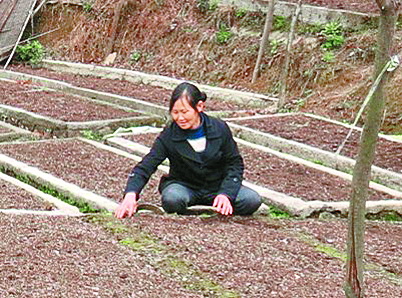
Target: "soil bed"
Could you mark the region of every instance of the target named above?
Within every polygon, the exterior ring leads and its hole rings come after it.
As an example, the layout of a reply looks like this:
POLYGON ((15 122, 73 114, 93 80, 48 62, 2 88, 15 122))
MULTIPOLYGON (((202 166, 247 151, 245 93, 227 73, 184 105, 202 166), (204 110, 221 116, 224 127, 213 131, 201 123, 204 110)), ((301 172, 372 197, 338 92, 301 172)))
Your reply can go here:
POLYGON ((69 122, 83 122, 88 121, 114 119, 132 117, 141 115, 139 112, 127 111, 91 101, 83 98, 64 94, 59 92, 44 90, 43 87, 33 85, 28 82, 23 82, 13 83, 0 81, 0 92, 2 95, 0 103, 23 109, 38 114, 56 119, 69 122))
POLYGON ((0 214, 0 223, 2 227, 0 234, 0 262, 2 266, 0 273, 0 297, 7 297, 202 297, 182 288, 179 282, 151 267, 144 260, 141 252, 134 252, 120 245, 101 228, 77 218, 26 216, 16 216, 0 214))
MULTIPOLYGON (((141 84, 137 84, 124 80, 119 80, 100 78, 93 76, 85 76, 58 72, 42 68, 32 69, 34 68, 20 64, 10 66, 10 70, 58 80, 70 83, 76 86, 101 91, 139 99, 166 107, 168 107, 172 91, 159 87, 141 84)), ((245 105, 241 105, 227 101, 226 102, 209 98, 206 102, 206 109, 212 111, 233 111, 246 109, 245 105)), ((256 109, 254 112, 248 112, 252 115, 258 112, 261 113, 266 113, 265 111, 256 109)))
MULTIPOLYGON (((47 141, 13 144, 0 146, 0 152, 16 159, 20 161, 36 167, 57 177, 91 191, 97 194, 111 199, 117 201, 121 201, 128 175, 136 162, 130 159, 110 152, 105 150, 99 149, 94 146, 79 140, 68 139, 66 140, 51 140, 47 141)), ((157 186, 162 173, 157 172, 144 190, 142 196, 146 198, 147 202, 158 203, 160 198, 157 195, 157 186)))
POLYGON ((0 209, 18 209, 41 210, 54 210, 55 208, 49 203, 47 203, 36 197, 23 189, 16 186, 11 183, 4 181, 0 179, 0 194, 1 198, 0 203, 0 209))
MULTIPOLYGON (((263 118, 256 120, 249 120, 231 121, 231 122, 258 130, 262 132, 269 133, 287 139, 302 143, 328 151, 335 152, 343 142, 349 131, 347 127, 303 115, 288 115, 290 116, 270 117, 263 118)), ((378 166, 398 173, 402 173, 402 143, 390 141, 379 137, 374 164, 378 166)), ((361 133, 355 130, 349 138, 341 152, 342 155, 355 159, 357 156, 359 141, 361 133)))
MULTIPOLYGON (((344 276, 343 261, 332 256, 317 251, 309 244, 301 240, 294 231, 300 226, 304 228, 304 234, 311 234, 315 231, 314 227, 315 221, 304 221, 300 223, 291 221, 266 221, 259 219, 233 217, 229 218, 219 217, 210 218, 174 217, 167 218, 148 215, 137 215, 134 220, 127 220, 126 222, 157 237, 174 251, 175 255, 187 260, 194 266, 214 277, 221 284, 240 293, 242 297, 344 297, 342 286, 344 276), (225 255, 225 262, 222 261, 222 255, 225 255)), ((394 285, 384 279, 377 278, 375 273, 366 274, 367 297, 398 297, 402 292, 402 287, 394 285)), ((381 250, 388 240, 377 234, 369 235, 369 251, 375 252, 381 250)), ((328 227, 333 226, 336 231, 340 230, 346 234, 344 221, 332 221, 322 223, 328 227)), ((397 261, 400 250, 393 252, 388 260, 397 261)), ((390 232, 402 230, 388 225, 384 229, 390 232)), ((345 246, 343 241, 340 245, 345 246)))
MULTIPOLYGON (((239 149, 244 159, 245 167, 244 178, 248 181, 288 195, 300 198, 307 201, 318 200, 331 202, 332 201, 349 201, 351 190, 351 182, 345 180, 340 178, 296 163, 282 159, 268 153, 241 145, 239 145, 239 149)), ((158 134, 140 134, 124 137, 130 140, 137 142, 149 147, 158 134)), ((395 197, 389 195, 381 192, 371 190, 369 200, 376 200, 395 199, 395 197)))
MULTIPOLYGON (((374 262, 381 265, 386 270, 397 275, 402 278, 402 245, 402 223, 395 223, 376 221, 366 221, 365 242, 365 259, 370 262, 374 262)), ((329 244, 341 251, 346 251, 347 221, 337 220, 324 221, 322 220, 308 220, 306 221, 300 221, 288 222, 286 227, 312 236, 323 243, 329 244)))

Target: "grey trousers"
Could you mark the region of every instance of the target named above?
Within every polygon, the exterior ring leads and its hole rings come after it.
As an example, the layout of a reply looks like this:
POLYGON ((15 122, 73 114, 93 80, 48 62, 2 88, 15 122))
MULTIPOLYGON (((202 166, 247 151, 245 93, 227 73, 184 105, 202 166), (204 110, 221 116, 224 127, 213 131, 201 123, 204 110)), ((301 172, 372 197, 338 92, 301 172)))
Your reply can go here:
MULTIPOLYGON (((218 194, 208 193, 204 191, 197 191, 177 183, 172 183, 163 189, 162 194, 162 208, 168 213, 172 213, 185 214, 187 207, 195 205, 212 205, 215 197, 218 194)), ((259 208, 262 202, 260 195, 253 190, 245 186, 241 186, 238 195, 232 204, 235 215, 251 215, 259 208)))

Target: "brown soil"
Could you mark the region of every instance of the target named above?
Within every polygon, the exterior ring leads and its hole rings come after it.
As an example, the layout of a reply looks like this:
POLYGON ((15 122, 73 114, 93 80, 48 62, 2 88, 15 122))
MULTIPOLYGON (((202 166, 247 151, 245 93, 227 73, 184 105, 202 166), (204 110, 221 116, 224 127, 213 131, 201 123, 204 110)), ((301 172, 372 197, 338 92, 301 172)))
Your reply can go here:
MULTIPOLYGON (((227 290, 236 292, 242 297, 343 297, 344 261, 321 251, 323 243, 344 253, 347 224, 342 220, 267 221, 263 218, 158 216, 138 214, 132 219, 116 222, 120 225, 105 225, 119 235, 107 234, 99 225, 77 218, 0 215, 1 232, 0 253, 0 297, 64 297, 215 297, 217 290, 202 290, 187 281, 200 281, 200 275, 186 273, 180 265, 184 262, 189 267, 202 273, 202 278, 214 281, 227 290), (132 251, 117 242, 128 237, 135 239, 132 251), (321 242, 321 246, 314 245, 306 235, 321 242), (155 249, 153 241, 164 246, 162 250, 155 249), (127 227, 133 228, 128 232, 118 232, 127 227)), ((257 51, 249 46, 258 44, 258 37, 246 37, 238 42, 232 42, 225 46, 213 46, 213 36, 222 20, 235 23, 232 12, 219 12, 214 16, 206 15, 194 10, 195 0, 184 1, 180 7, 172 0, 160 2, 147 0, 138 2, 130 2, 122 16, 114 48, 118 55, 116 66, 125 66, 134 69, 229 87, 268 93, 277 82, 283 58, 280 54, 266 59, 262 76, 255 85, 249 83, 257 51), (137 63, 129 62, 131 52, 139 50, 143 56, 137 63), (201 20, 205 20, 209 23, 201 29, 201 20)), ((76 140, 52 141, 0 146, 0 152, 47 171, 65 180, 113 199, 120 200, 128 174, 135 162, 76 140)), ((320 55, 302 55, 305 46, 299 46, 291 73, 294 80, 290 85, 291 98, 307 89, 315 91, 305 104, 306 109, 338 119, 351 119, 357 107, 346 108, 345 98, 359 102, 363 96, 363 88, 352 96, 337 91, 345 90, 368 77, 367 64, 372 62, 372 38, 363 37, 355 45, 340 52, 347 57, 357 48, 363 49, 364 54, 354 62, 361 65, 354 68, 342 61, 332 69, 313 69, 311 78, 300 75, 312 66, 321 64, 320 55), (333 96, 329 102, 322 99, 323 90, 328 97, 333 96)), ((84 13, 78 8, 47 7, 42 19, 46 25, 42 27, 42 33, 64 24, 59 32, 44 37, 53 48, 54 56, 76 61, 102 63, 116 1, 95 1, 92 12, 84 13)), ((400 285, 393 283, 387 272, 366 268, 366 296, 371 297, 401 297, 401 225, 368 221, 366 233, 366 259, 393 273, 400 285)), ((266 155, 260 155, 241 147, 250 171, 266 171, 256 181, 262 181, 273 172, 309 176, 310 172, 290 164, 277 164, 274 159, 266 155), (265 161, 254 168, 252 163, 259 159, 265 161)), ((387 120, 388 131, 398 131, 399 91, 393 91, 391 101, 396 103, 387 120)), ((160 203, 156 191, 159 172, 143 195, 146 201, 160 203)), ((314 188, 312 193, 341 187, 332 179, 323 177, 322 181, 314 180, 324 188, 314 188)), ((263 15, 255 15, 260 32, 263 15)), ((286 185, 286 189, 299 188, 299 180, 292 185, 286 185)), ((397 75, 392 84, 397 87, 402 78, 397 75)), ((369 4, 365 1, 353 1, 349 4, 369 4)), ((301 192, 308 192, 312 186, 302 188, 301 192)), ((155 93, 159 101, 161 92, 155 93)), ((104 81, 95 81, 100 86, 104 81)), ((327 4, 337 4, 331 0, 327 4)))
POLYGON ((1 196, 0 205, 0 209, 18 209, 41 210, 50 210, 54 209, 51 204, 46 203, 40 199, 34 196, 30 193, 12 184, 2 180, 0 180, 0 192, 1 196))
MULTIPOLYGON (((337 248, 344 253, 345 242, 341 235, 345 234, 346 223, 342 221, 267 221, 259 219, 233 217, 229 218, 217 217, 210 218, 138 215, 132 220, 124 220, 125 230, 113 229, 117 234, 113 235, 100 227, 78 218, 0 215, 1 231, 0 256, 3 269, 0 273, 0 295, 6 297, 16 297, 20 296, 43 297, 65 296, 80 297, 217 297, 217 287, 204 288, 196 285, 207 285, 209 280, 228 292, 237 293, 239 297, 344 297, 341 287, 343 282, 344 268, 341 260, 316 250, 313 242, 319 240, 324 245, 337 248), (119 240, 132 238, 137 248, 132 250, 117 244, 119 240), (303 241, 310 234, 313 241, 303 241)), ((387 255, 389 249, 398 243, 396 239, 391 243, 383 238, 384 232, 402 236, 401 227, 384 223, 369 223, 367 230, 367 250, 380 258, 380 262, 386 266, 397 264, 401 246, 395 246, 396 250, 387 255)), ((402 287, 394 284, 378 271, 370 270, 366 277, 366 296, 371 297, 399 297, 402 292, 402 287)), ((121 222, 106 221, 104 225, 110 229, 121 226, 121 222)), ((378 261, 369 254, 367 260, 371 262, 378 261)), ((95 222, 102 222, 106 217, 97 217, 95 222)))
POLYGON ((182 288, 179 281, 172 278, 151 267, 144 259, 141 252, 132 251, 121 245, 101 228, 76 218, 27 216, 16 216, 0 214, 0 223, 2 227, 0 234, 0 260, 2 268, 0 272, 0 297, 152 297, 156 297, 159 292, 159 297, 201 297, 195 293, 182 288))
POLYGON ((107 105, 101 104, 79 97, 53 91, 44 90, 41 87, 33 85, 28 82, 23 82, 13 83, 0 81, 0 93, 3 94, 0 101, 3 104, 8 105, 45 116, 64 121, 73 122, 89 121, 132 117, 140 115, 140 113, 131 111, 131 112, 115 108, 107 105))
MULTIPOLYGON (((132 160, 104 150, 98 149, 90 144, 75 140, 54 140, 16 144, 4 145, 0 145, 0 152, 10 156, 18 160, 37 167, 66 181, 72 183, 101 195, 117 201, 121 200, 128 175, 136 162, 132 160)), ((142 195, 147 197, 147 202, 159 202, 159 198, 155 196, 157 192, 157 184, 161 173, 157 173, 151 181, 142 195)))
MULTIPOLYGON (((312 235, 313 239, 322 241, 321 245, 336 246, 341 252, 345 252, 345 241, 336 237, 346 234, 346 223, 342 221, 271 221, 265 222, 261 219, 239 218, 211 218, 207 219, 182 217, 165 219, 153 216, 137 216, 131 224, 161 239, 162 243, 174 250, 176 255, 188 260, 196 267, 213 276, 225 287, 238 291, 242 297, 343 297, 341 286, 343 282, 342 262, 328 255, 315 251, 306 239, 303 235, 312 235), (333 234, 324 234, 332 228, 333 234), (234 246, 233 238, 237 240, 234 246)), ((382 256, 387 257, 380 263, 387 267, 387 261, 396 263, 392 267, 401 272, 397 265, 400 261, 398 256, 393 250, 388 256, 382 245, 387 245, 382 235, 378 231, 378 226, 383 232, 400 234, 402 227, 382 224, 369 224, 367 235, 367 250, 373 253, 368 256, 368 262, 378 261, 382 256), (378 254, 378 258, 372 258, 373 254, 378 254)), ((383 291, 384 286, 390 289, 380 280, 371 274, 367 274, 367 297, 398 296, 402 292, 402 288, 396 288, 391 292, 383 291)), ((389 245, 399 252, 398 239, 394 240, 389 245)))
MULTIPOLYGON (((119 80, 98 78, 94 76, 86 76, 57 72, 43 68, 34 68, 21 64, 17 64, 10 67, 11 70, 19 72, 26 73, 67 82, 79 87, 87 88, 130 97, 153 103, 166 107, 168 107, 172 91, 159 87, 141 84, 137 84, 124 80, 119 80)), ((261 113, 261 110, 257 110, 253 111, 246 107, 246 106, 227 101, 226 102, 212 99, 207 99, 207 109, 211 111, 234 111, 244 109, 249 109, 248 113, 252 115, 258 112, 261 113)))
MULTIPOLYGON (((273 117, 269 117, 256 120, 243 120, 235 121, 235 123, 284 138, 313 146, 327 151, 336 152, 338 148, 344 141, 349 131, 346 127, 303 115, 289 115, 291 116, 273 117)), ((402 143, 390 141, 379 137, 374 164, 378 166, 398 173, 402 173, 402 143)), ((342 150, 341 155, 353 158, 357 156, 360 137, 361 133, 355 130, 349 138, 342 150)))

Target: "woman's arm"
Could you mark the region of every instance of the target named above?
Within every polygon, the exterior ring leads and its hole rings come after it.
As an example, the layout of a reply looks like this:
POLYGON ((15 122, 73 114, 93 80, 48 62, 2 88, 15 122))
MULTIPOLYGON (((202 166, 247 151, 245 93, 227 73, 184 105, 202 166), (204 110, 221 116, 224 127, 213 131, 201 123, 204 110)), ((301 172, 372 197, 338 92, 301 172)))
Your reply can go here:
POLYGON ((167 151, 164 145, 159 136, 155 141, 150 151, 133 169, 129 176, 126 187, 125 193, 133 192, 139 194, 150 178, 152 174, 156 171, 158 166, 166 159, 167 155, 167 151))
POLYGON ((151 176, 156 170, 157 168, 167 156, 167 153, 163 144, 158 137, 155 141, 150 151, 133 169, 129 176, 124 194, 124 198, 122 202, 116 209, 114 215, 118 218, 130 217, 137 212, 138 205, 138 201, 140 192, 148 181, 151 176))
POLYGON ((232 134, 229 128, 225 122, 226 131, 224 133, 223 151, 225 166, 225 175, 220 187, 219 194, 225 195, 232 201, 237 195, 240 189, 242 183, 243 177, 244 166, 243 159, 239 152, 237 145, 233 138, 232 134))

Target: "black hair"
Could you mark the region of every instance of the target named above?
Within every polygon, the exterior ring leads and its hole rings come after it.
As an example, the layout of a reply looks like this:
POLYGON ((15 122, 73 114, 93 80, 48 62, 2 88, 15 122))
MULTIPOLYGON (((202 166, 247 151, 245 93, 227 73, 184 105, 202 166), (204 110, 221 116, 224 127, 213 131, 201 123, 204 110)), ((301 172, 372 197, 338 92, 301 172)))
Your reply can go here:
POLYGON ((204 93, 206 92, 201 92, 196 86, 192 84, 187 82, 182 82, 184 83, 179 84, 174 90, 171 97, 169 105, 169 110, 170 112, 173 108, 173 107, 177 100, 181 98, 184 93, 188 102, 193 109, 196 110, 196 106, 199 101, 201 101, 205 102, 208 96, 204 93))

